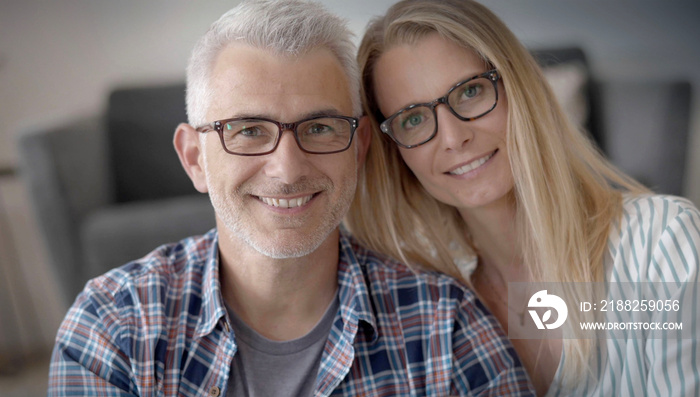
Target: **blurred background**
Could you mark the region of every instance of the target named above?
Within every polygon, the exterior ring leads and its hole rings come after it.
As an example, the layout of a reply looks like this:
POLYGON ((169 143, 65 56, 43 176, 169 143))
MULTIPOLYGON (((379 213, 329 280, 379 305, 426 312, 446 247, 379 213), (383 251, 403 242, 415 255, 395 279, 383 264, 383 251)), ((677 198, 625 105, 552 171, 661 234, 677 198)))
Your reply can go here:
MULTIPOLYGON (((172 106, 180 107, 185 68, 191 48, 211 23, 238 1, 209 0, 205 3, 188 0, 0 0, 0 396, 45 395, 49 356, 55 332, 75 294, 71 279, 83 284, 86 272, 74 269, 66 247, 82 244, 78 250, 92 262, 109 250, 105 242, 117 240, 110 232, 120 220, 131 219, 122 212, 112 212, 96 220, 90 218, 98 203, 112 201, 129 204, 133 219, 146 219, 155 212, 135 204, 128 198, 108 198, 122 187, 104 187, 101 179, 118 181, 134 169, 116 167, 114 146, 125 145, 114 141, 117 114, 126 108, 120 102, 133 103, 133 90, 142 87, 166 87, 177 94, 172 106), (66 136, 51 134, 51 148, 32 149, 39 136, 53 130, 68 131, 66 136), (64 195, 69 209, 62 221, 41 222, 54 214, 64 195), (75 219, 91 221, 74 242, 60 239, 80 228, 75 219), (86 160, 112 156, 111 162, 99 167, 89 166, 86 160), (59 185, 53 172, 73 175, 73 181, 59 185), (81 139, 100 149, 86 155, 81 139), (71 137, 72 126, 88 135, 71 137), (52 165, 46 157, 68 157, 52 165), (74 192, 86 191, 88 198, 76 199, 74 192), (47 185, 56 185, 56 193, 46 193, 47 185), (106 138, 98 137, 102 130, 109 131, 106 138)), ((627 150, 624 166, 662 170, 661 181, 645 180, 665 192, 684 195, 700 205, 700 28, 700 3, 695 0, 619 0, 615 1, 535 0, 485 0, 481 2, 497 13, 530 49, 575 49, 584 55, 583 86, 574 87, 575 94, 589 94, 586 125, 605 125, 606 152, 615 157, 620 150, 627 150), (656 166, 657 148, 669 146, 674 152, 656 166), (666 188, 664 179, 677 179, 676 185, 666 188)), ((359 38, 370 17, 383 13, 393 0, 322 0, 333 11, 345 17, 359 38)), ((184 121, 184 108, 165 119, 153 118, 169 137, 179 121, 184 121)), ((171 200, 168 209, 203 205, 171 200)), ((571 82, 580 80, 565 72, 551 78, 571 82)), ((124 163, 138 166, 138 151, 124 163)), ((184 177, 176 162, 168 171, 184 177)), ((151 165, 139 172, 146 174, 158 167, 151 165)), ((151 237, 135 239, 151 246, 151 237)), ((156 95, 150 100, 162 103, 156 95)), ((196 211, 191 219, 201 218, 196 211)))

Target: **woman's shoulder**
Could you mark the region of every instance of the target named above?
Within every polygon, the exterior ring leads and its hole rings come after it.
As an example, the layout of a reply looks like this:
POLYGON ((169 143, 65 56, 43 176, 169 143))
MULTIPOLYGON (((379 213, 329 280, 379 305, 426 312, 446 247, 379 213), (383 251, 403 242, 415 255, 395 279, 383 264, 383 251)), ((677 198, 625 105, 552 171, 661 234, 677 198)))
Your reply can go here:
POLYGON ((679 196, 656 194, 646 194, 644 195, 625 195, 623 198, 623 211, 628 214, 634 214, 640 216, 658 214, 667 219, 675 217, 680 213, 688 211, 698 213, 697 207, 689 200, 679 196))
POLYGON ((614 226, 618 229, 619 234, 635 235, 640 234, 648 236, 654 240, 654 236, 660 237, 661 233, 670 231, 684 225, 695 227, 700 226, 700 213, 697 208, 692 202, 685 198, 669 195, 650 194, 646 195, 624 195, 621 216, 614 226))
POLYGON ((609 257, 612 266, 613 278, 616 274, 622 279, 636 280, 640 277, 658 281, 680 281, 682 275, 689 276, 697 273, 698 261, 698 252, 700 248, 700 213, 695 205, 685 198, 668 195, 648 194, 623 197, 622 213, 618 221, 611 228, 608 241, 609 257))

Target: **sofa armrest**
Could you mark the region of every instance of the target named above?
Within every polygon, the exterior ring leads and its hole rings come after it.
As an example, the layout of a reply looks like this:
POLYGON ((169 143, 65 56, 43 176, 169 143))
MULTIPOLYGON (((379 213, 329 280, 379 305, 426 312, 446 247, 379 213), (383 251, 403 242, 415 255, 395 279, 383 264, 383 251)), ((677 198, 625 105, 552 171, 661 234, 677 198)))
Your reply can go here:
POLYGON ((74 289, 69 280, 76 272, 80 272, 84 262, 79 244, 79 225, 88 213, 107 204, 112 200, 111 183, 108 168, 105 133, 101 117, 76 120, 50 128, 36 128, 23 131, 18 135, 19 167, 20 174, 26 184, 35 208, 38 223, 52 262, 67 294, 72 294, 74 289))

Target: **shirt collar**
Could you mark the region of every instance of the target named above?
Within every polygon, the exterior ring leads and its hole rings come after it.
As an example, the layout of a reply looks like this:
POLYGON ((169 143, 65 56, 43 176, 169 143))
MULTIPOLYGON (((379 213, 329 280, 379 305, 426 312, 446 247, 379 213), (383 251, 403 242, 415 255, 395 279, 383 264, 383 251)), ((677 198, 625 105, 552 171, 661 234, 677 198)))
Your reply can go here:
POLYGON ((213 229, 205 235, 205 240, 210 244, 204 252, 205 260, 202 277, 202 309, 200 318, 195 331, 195 336, 200 337, 211 332, 222 317, 224 317, 226 310, 223 302, 219 274, 219 266, 218 233, 216 229, 213 229))
POLYGON ((376 336, 376 319, 369 295, 365 274, 367 273, 365 268, 367 260, 368 251, 362 247, 341 226, 340 233, 338 277, 340 308, 340 314, 345 324, 357 324, 361 321, 367 324, 374 340, 376 336))
MULTIPOLYGON (((338 290, 340 305, 340 314, 344 323, 357 324, 360 320, 370 326, 373 337, 375 337, 376 321, 370 300, 363 270, 367 257, 367 251, 359 246, 357 242, 341 226, 339 246, 338 290)), ((210 247, 204 252, 206 256, 203 269, 202 282, 202 314, 195 330, 195 336, 200 337, 211 332, 222 317, 225 317, 226 310, 223 301, 219 276, 218 232, 213 229, 204 236, 210 247)))

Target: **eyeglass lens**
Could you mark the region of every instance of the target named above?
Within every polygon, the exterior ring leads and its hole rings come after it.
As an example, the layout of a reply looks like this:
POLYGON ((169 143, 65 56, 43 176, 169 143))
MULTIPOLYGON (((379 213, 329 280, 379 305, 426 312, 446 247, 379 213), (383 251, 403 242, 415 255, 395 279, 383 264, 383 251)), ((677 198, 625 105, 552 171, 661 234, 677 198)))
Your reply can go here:
MULTIPOLYGON (((271 121, 255 119, 243 119, 226 122, 222 127, 222 139, 227 150, 234 153, 247 154, 265 153, 274 149, 282 132, 279 125, 271 121)), ((338 118, 329 117, 309 120, 299 123, 295 129, 297 142, 303 150, 315 153, 322 153, 333 152, 345 149, 349 145, 352 135, 352 126, 349 120, 338 118)))
MULTIPOLYGON (((491 110, 496 102, 496 87, 490 79, 483 77, 479 77, 465 82, 453 88, 447 96, 446 102, 453 113, 464 119, 472 119, 483 115, 491 110)), ((410 107, 398 113, 391 121, 390 126, 393 137, 402 144, 408 146, 421 144, 430 139, 436 131, 436 113, 435 108, 439 102, 434 102, 433 104, 410 107)))

